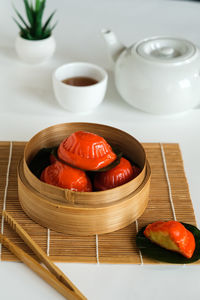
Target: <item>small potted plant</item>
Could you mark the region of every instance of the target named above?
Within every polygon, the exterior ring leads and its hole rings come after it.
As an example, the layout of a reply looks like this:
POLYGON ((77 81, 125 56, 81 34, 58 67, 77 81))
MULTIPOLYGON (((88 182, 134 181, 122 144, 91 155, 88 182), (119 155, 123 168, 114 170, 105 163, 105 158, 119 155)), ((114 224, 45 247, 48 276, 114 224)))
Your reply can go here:
POLYGON ((56 46, 55 40, 53 36, 52 37, 52 32, 56 25, 56 23, 51 26, 51 22, 54 15, 55 11, 47 18, 46 22, 42 23, 42 20, 46 2, 46 0, 35 0, 34 4, 28 0, 23 0, 27 19, 26 21, 19 12, 14 7, 18 20, 14 19, 20 30, 19 34, 16 39, 15 45, 16 51, 19 57, 23 60, 29 63, 41 63, 52 56, 55 50, 56 46))

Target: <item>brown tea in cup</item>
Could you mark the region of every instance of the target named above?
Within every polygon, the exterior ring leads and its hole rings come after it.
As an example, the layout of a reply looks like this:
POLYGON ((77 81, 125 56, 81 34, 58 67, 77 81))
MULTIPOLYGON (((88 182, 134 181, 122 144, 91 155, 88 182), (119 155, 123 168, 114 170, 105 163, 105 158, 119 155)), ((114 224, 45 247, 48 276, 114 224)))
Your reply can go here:
POLYGON ((67 79, 62 80, 63 83, 74 86, 88 86, 93 85, 99 82, 95 79, 88 77, 83 77, 81 76, 79 77, 65 78, 67 79))

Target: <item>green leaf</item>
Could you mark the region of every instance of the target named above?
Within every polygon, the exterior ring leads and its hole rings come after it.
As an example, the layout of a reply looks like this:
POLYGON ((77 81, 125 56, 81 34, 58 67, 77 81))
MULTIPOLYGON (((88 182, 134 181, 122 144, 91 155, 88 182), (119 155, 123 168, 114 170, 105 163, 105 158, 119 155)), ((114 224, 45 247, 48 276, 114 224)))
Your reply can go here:
POLYGON ((30 2, 30 5, 29 5, 32 12, 34 11, 33 4, 34 3, 30 2))
POLYGON ((34 39, 29 32, 26 31, 22 33, 21 36, 22 37, 25 39, 30 40, 34 40, 34 39))
POLYGON ((17 15, 20 21, 20 23, 15 21, 19 27, 21 31, 21 36, 27 39, 34 40, 39 40, 47 38, 50 36, 52 31, 55 27, 57 23, 56 23, 51 27, 50 28, 50 23, 55 13, 55 11, 52 13, 46 21, 44 25, 42 25, 42 20, 46 3, 46 0, 34 0, 34 5, 31 0, 23 0, 25 8, 26 15, 28 21, 26 21, 18 11, 14 8, 15 12, 17 15), (24 28, 20 25, 21 21, 25 28, 24 28))
POLYGON ((29 29, 29 27, 27 23, 25 21, 21 15, 13 5, 13 9, 14 7, 15 12, 23 24, 24 24, 27 29, 29 29))
POLYGON ((29 22, 31 26, 34 26, 34 12, 31 8, 31 4, 30 6, 28 0, 24 0, 24 3, 27 17, 29 22))
POLYGON ((169 263, 180 264, 186 264, 194 262, 200 259, 200 230, 194 226, 190 224, 184 223, 182 223, 185 227, 188 230, 194 235, 196 246, 195 250, 192 257, 189 259, 176 252, 171 251, 161 247, 156 244, 151 242, 143 233, 146 227, 146 226, 141 229, 138 233, 136 237, 136 243, 142 254, 143 255, 156 260, 169 263))
POLYGON ((42 33, 41 38, 43 39, 47 38, 51 35, 51 31, 50 30, 46 30, 46 31, 42 33))
POLYGON ((35 3, 35 10, 36 12, 39 11, 41 3, 41 0, 36 0, 35 3))
POLYGON ((52 147, 51 152, 51 153, 55 158, 57 160, 63 163, 63 164, 70 165, 68 164, 64 161, 59 158, 57 154, 58 148, 58 146, 54 147, 52 147))
POLYGON ((54 11, 49 17, 46 21, 42 29, 43 33, 45 31, 51 21, 51 20, 54 15, 56 11, 54 11))
POLYGON ((42 18, 44 11, 46 3, 46 0, 44 0, 40 2, 40 7, 38 12, 38 16, 39 14, 41 18, 42 18))
POLYGON ((29 166, 29 168, 31 171, 36 177, 40 178, 42 172, 47 166, 51 164, 50 160, 50 156, 52 149, 53 148, 42 148, 42 149, 38 151, 38 152, 30 163, 29 166))
POLYGON ((42 33, 42 37, 45 38, 49 37, 49 35, 50 37, 53 30, 57 24, 57 22, 50 28, 51 27, 46 28, 46 30, 42 33))
POLYGON ((13 17, 14 22, 15 22, 21 31, 22 32, 26 32, 26 29, 22 27, 22 25, 13 17))
POLYGON ((54 25, 50 28, 51 33, 57 25, 58 23, 58 21, 56 21, 54 25))
POLYGON ((42 18, 44 11, 45 5, 45 1, 41 1, 43 2, 40 2, 40 7, 39 11, 36 12, 35 17, 35 36, 39 38, 41 36, 42 32, 42 18))

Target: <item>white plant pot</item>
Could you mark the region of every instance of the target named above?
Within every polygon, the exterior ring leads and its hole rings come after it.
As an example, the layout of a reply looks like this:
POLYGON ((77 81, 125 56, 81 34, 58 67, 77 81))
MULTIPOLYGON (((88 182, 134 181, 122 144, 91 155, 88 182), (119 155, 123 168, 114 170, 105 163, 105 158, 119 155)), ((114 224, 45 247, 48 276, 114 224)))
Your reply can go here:
POLYGON ((25 39, 18 35, 15 42, 15 48, 17 53, 20 58, 21 59, 26 62, 32 64, 38 64, 43 62, 50 58, 53 54, 55 52, 56 44, 54 37, 52 36, 42 40, 29 40, 25 39))

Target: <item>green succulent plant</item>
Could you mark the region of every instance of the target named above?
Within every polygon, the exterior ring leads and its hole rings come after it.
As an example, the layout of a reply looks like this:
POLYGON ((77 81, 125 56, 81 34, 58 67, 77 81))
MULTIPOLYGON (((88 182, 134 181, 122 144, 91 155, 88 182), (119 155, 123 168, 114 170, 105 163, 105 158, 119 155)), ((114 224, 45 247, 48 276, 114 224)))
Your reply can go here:
POLYGON ((53 27, 51 24, 50 24, 54 15, 56 11, 53 11, 43 25, 42 21, 43 15, 46 3, 46 0, 35 0, 35 3, 32 2, 28 0, 23 0, 27 19, 27 21, 25 20, 15 7, 14 8, 14 9, 19 20, 18 21, 14 18, 13 18, 20 30, 20 34, 22 38, 29 40, 41 40, 49 37, 51 34, 57 23, 54 23, 53 27))

